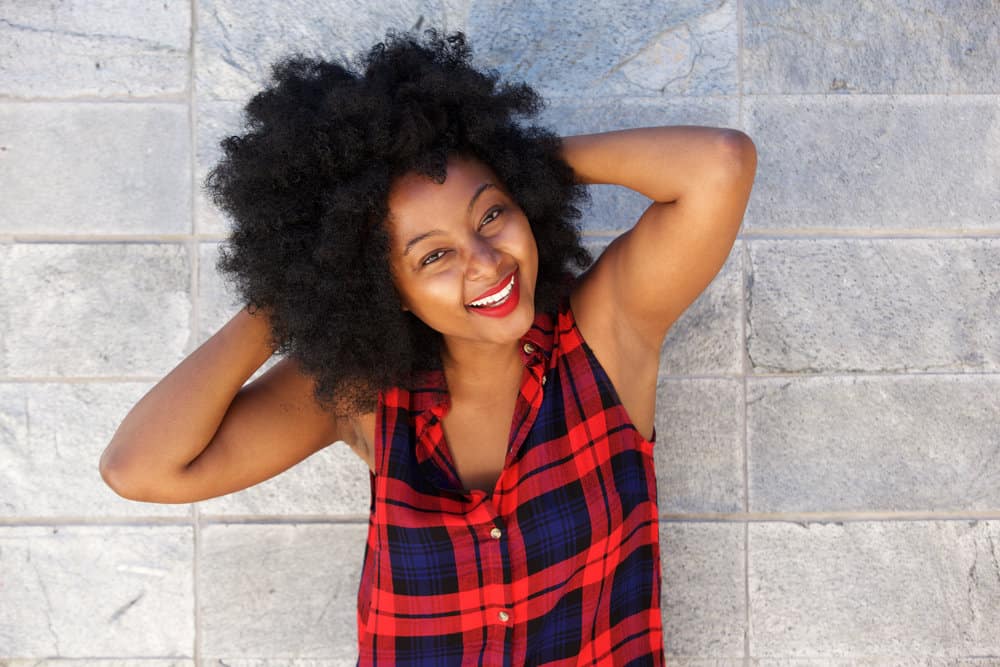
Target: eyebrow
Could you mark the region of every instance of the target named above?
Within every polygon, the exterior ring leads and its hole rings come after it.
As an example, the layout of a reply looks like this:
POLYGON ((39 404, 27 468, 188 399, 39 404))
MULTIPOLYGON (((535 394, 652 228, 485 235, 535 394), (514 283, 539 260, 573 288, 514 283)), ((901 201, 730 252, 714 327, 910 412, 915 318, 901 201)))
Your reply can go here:
MULTIPOLYGON (((406 244, 403 253, 404 256, 408 254, 412 248, 420 242, 435 234, 440 234, 445 233, 441 230, 435 228, 410 239, 406 244)), ((496 187, 493 183, 485 182, 479 185, 471 198, 467 208, 467 214, 471 212, 478 198, 485 190, 496 187)))

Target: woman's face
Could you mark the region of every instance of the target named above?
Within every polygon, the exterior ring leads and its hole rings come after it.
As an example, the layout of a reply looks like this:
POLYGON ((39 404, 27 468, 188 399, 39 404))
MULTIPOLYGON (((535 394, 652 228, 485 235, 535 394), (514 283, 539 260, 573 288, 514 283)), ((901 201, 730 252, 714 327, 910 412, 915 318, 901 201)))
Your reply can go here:
POLYGON ((515 341, 529 329, 534 317, 534 294, 538 263, 537 247, 528 220, 490 168, 477 160, 458 157, 448 159, 446 180, 441 184, 413 172, 395 181, 389 195, 390 262, 397 291, 404 307, 451 342, 505 343, 515 341))

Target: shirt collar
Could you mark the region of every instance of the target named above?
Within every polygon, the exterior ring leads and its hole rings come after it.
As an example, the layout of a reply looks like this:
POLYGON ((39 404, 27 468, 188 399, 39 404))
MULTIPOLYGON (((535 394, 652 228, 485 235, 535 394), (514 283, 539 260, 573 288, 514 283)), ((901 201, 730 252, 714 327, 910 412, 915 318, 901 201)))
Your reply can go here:
MULTIPOLYGON (((426 430, 440 421, 447 413, 450 406, 450 399, 443 370, 429 370, 416 374, 410 393, 411 409, 414 416, 414 423, 417 439, 423 438, 426 430)), ((533 371, 532 376, 539 380, 548 368, 553 349, 556 324, 556 316, 552 313, 537 313, 531 327, 519 340, 521 358, 525 365, 533 371)))

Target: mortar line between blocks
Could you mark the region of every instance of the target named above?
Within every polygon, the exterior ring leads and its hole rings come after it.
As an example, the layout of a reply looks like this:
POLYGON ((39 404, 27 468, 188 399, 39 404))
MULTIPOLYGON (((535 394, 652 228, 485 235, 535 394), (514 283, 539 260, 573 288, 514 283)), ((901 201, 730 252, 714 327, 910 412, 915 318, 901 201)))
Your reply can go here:
MULTIPOLYGON (((748 242, 743 238, 740 247, 740 306, 742 381, 742 416, 743 420, 742 443, 743 509, 745 514, 749 514, 749 471, 748 408, 748 378, 750 370, 747 335, 748 288, 749 280, 750 262, 748 242)), ((750 628, 749 565, 749 523, 744 522, 743 547, 745 620, 744 635, 744 667, 750 667, 750 628)))
MULTIPOLYGON (((762 381, 784 379, 803 381, 837 378, 857 379, 884 378, 891 379, 909 377, 967 377, 981 379, 1000 378, 1000 370, 919 370, 910 368, 902 370, 851 372, 767 372, 763 371, 745 376, 736 373, 728 374, 685 374, 663 373, 658 376, 658 381, 725 380, 762 381)), ((114 384, 126 382, 147 383, 156 383, 162 376, 125 375, 93 376, 0 376, 0 384, 24 384, 49 383, 70 385, 75 384, 98 384, 105 383, 114 384)))
MULTIPOLYGON (((196 206, 197 198, 197 125, 195 80, 194 76, 197 26, 197 0, 189 0, 189 59, 187 75, 188 79, 187 93, 189 128, 190 202, 190 224, 187 244, 191 253, 191 281, 192 306, 189 322, 189 349, 201 343, 198 339, 200 312, 200 292, 199 288, 200 262, 199 243, 196 236, 197 230, 196 206)), ((200 567, 201 533, 200 506, 196 503, 192 503, 193 544, 192 565, 193 638, 192 657, 195 667, 201 667, 201 622, 200 609, 201 605, 199 581, 200 567)))

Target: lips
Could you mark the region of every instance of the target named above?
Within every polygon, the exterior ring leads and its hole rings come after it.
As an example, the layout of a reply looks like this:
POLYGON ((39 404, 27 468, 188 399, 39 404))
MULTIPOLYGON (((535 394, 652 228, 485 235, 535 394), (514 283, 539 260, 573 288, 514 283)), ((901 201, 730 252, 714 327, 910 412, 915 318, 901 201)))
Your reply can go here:
POLYGON ((504 279, 496 286, 485 292, 474 299, 465 305, 469 306, 473 303, 479 302, 504 290, 510 284, 518 270, 515 269, 504 279))
POLYGON ((474 306, 467 304, 466 308, 470 313, 493 318, 505 317, 518 308, 521 290, 518 270, 514 270, 508 278, 504 280, 497 286, 484 293, 472 303, 474 303, 506 291, 508 294, 494 304, 482 306, 474 306))

